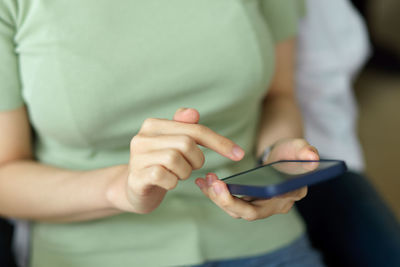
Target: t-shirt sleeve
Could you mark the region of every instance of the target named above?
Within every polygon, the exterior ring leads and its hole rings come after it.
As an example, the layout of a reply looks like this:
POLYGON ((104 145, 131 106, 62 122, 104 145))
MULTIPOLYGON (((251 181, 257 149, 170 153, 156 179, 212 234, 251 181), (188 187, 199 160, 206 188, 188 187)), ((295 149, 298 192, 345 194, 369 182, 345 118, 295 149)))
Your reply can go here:
POLYGON ((16 109, 24 104, 21 93, 21 85, 19 76, 18 57, 15 48, 14 38, 16 30, 16 10, 15 1, 2 0, 0 3, 0 111, 16 109))
POLYGON ((261 0, 261 8, 271 32, 275 42, 279 42, 289 38, 293 37, 297 34, 298 28, 298 23, 301 18, 305 15, 305 4, 303 0, 261 0))

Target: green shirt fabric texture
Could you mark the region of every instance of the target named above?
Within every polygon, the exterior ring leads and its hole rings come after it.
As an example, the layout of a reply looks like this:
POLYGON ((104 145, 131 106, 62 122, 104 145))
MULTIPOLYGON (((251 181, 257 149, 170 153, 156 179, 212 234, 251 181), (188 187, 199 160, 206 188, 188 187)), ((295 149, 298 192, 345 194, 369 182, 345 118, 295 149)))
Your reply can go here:
POLYGON ((253 256, 273 251, 289 244, 304 232, 304 226, 296 211, 252 222, 231 218, 204 196, 194 183, 194 179, 214 171, 220 178, 254 166, 256 162, 254 148, 262 99, 270 83, 274 68, 274 43, 295 36, 298 17, 302 14, 296 0, 148 0, 144 1, 74 0, 1 0, 0 5, 0 111, 8 111, 26 105, 35 134, 34 151, 38 162, 68 169, 87 170, 127 163, 129 158, 129 141, 138 131, 145 118, 171 118, 178 107, 197 108, 201 115, 200 123, 233 140, 245 149, 246 155, 242 161, 234 162, 204 148, 206 162, 203 168, 194 172, 191 178, 179 184, 177 188, 169 192, 159 208, 147 215, 125 214, 91 221, 65 224, 33 223, 31 265, 37 267, 165 266, 198 264, 210 260, 253 256))

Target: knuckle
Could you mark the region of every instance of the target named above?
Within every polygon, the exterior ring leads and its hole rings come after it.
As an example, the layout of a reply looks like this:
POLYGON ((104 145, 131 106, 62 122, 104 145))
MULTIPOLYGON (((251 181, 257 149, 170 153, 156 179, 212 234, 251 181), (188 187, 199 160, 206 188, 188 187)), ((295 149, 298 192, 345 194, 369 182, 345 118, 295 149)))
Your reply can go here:
POLYGON ((185 172, 184 172, 182 177, 181 178, 182 180, 186 180, 187 179, 191 176, 192 171, 189 167, 186 171, 185 169, 185 172))
POLYGON ((245 220, 249 221, 253 221, 257 219, 258 219, 258 213, 254 208, 250 208, 246 213, 246 215, 244 217, 245 220))
POLYGON ((141 129, 142 130, 150 130, 154 129, 155 125, 156 125, 157 119, 153 118, 146 118, 143 123, 141 129))
POLYGON ((164 173, 164 168, 162 166, 158 165, 154 166, 153 166, 150 173, 151 178, 155 181, 160 180, 164 173))
POLYGON ((195 144, 194 145, 194 140, 188 136, 185 135, 181 137, 181 143, 180 141, 182 151, 184 152, 188 152, 192 151, 195 144))
POLYGON ((166 156, 166 160, 169 164, 173 165, 177 164, 179 161, 180 156, 179 152, 178 152, 174 150, 170 149, 170 151, 169 149, 166 156))
POLYGON ((175 180, 169 184, 166 188, 168 191, 171 190, 172 190, 177 187, 178 183, 178 180, 177 179, 173 179, 175 180))
POLYGON ((132 138, 130 142, 130 146, 131 150, 134 150, 139 144, 141 140, 142 136, 138 134, 136 135, 132 138))

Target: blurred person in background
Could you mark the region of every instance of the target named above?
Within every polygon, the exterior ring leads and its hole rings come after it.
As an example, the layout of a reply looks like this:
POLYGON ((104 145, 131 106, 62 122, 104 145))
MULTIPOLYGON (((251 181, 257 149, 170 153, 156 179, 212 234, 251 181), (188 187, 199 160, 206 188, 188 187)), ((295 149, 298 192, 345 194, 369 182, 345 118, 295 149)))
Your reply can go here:
POLYGON ((357 106, 353 90, 353 81, 369 55, 370 48, 366 28, 359 14, 347 0, 307 0, 307 16, 301 21, 298 41, 296 82, 298 98, 303 115, 306 138, 319 148, 321 157, 344 159, 350 168, 350 172, 338 179, 311 187, 309 197, 297 204, 301 213, 306 220, 313 244, 323 252, 325 261, 330 266, 400 266, 400 229, 397 220, 367 179, 362 175, 364 171, 364 163, 362 151, 357 134, 357 106))

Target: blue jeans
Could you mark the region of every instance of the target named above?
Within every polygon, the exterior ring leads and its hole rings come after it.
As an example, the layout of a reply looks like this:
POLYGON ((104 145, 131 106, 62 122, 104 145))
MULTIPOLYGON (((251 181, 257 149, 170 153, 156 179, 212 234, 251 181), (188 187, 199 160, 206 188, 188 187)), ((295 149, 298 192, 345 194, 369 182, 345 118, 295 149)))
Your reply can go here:
POLYGON ((11 224, 6 220, 0 217, 0 266, 14 267, 16 266, 13 257, 11 249, 12 234, 13 228, 11 224))
POLYGON ((386 267, 400 266, 400 224, 392 212, 365 176, 352 172, 348 172, 339 178, 330 180, 310 187, 307 197, 297 203, 298 210, 306 221, 310 239, 314 247, 321 251, 326 266, 355 267, 386 267))
POLYGON ((212 261, 201 264, 193 267, 279 267, 317 267, 324 266, 318 253, 311 246, 306 235, 303 235, 302 237, 296 240, 292 244, 273 252, 258 256, 243 258, 226 260, 212 261))

